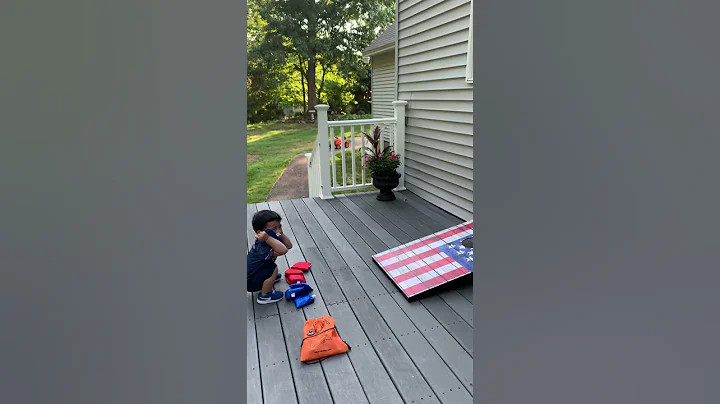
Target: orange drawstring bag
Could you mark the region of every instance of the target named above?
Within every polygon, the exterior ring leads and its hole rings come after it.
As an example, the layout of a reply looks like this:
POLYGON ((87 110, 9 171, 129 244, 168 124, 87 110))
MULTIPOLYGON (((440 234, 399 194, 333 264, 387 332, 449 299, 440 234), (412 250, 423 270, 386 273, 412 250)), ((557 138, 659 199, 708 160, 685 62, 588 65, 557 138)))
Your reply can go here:
POLYGON ((303 332, 303 339, 301 344, 300 361, 306 363, 313 361, 319 361, 331 356, 348 352, 351 348, 346 342, 342 340, 336 328, 334 319, 328 315, 313 319, 309 319, 305 322, 303 332))

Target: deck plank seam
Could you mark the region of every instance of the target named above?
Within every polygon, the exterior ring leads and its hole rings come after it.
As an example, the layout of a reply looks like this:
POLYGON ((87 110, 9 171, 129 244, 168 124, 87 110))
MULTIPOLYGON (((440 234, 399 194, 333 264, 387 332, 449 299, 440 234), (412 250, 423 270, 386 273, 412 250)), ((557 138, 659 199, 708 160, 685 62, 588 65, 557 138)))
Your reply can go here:
MULTIPOLYGON (((422 338, 426 340, 428 344, 436 353, 455 376, 457 380, 468 393, 473 397, 473 393, 464 385, 460 376, 453 370, 453 366, 450 365, 440 353, 435 346, 430 340, 427 335, 424 334, 421 327, 419 327, 408 313, 400 307, 399 307, 401 311, 405 314, 410 322, 417 329, 411 333, 407 333, 400 335, 396 335, 402 346, 402 341, 400 340, 400 336, 407 336, 415 334, 419 331, 422 338)), ((431 310, 421 303, 425 309, 436 321, 439 325, 436 327, 431 327, 431 330, 435 329, 439 329, 441 328, 447 332, 453 340, 457 342, 461 349, 468 353, 472 359, 472 354, 469 353, 466 348, 453 334, 453 333, 446 329, 441 321, 433 314, 431 310)), ((341 232, 347 243, 352 246, 358 256, 359 254, 354 243, 351 243, 346 237, 345 233, 341 232)), ((374 270, 368 267, 368 268, 373 274, 377 279, 379 275, 376 270, 374 270)), ((336 224, 331 218, 330 220, 339 232, 339 230, 337 227, 337 222, 336 224)), ((381 284, 383 288, 387 290, 387 286, 386 286, 378 279, 381 284)), ((388 295, 392 293, 382 293, 377 296, 388 295)), ((340 217, 338 220, 344 221, 344 218, 340 217)), ((362 240, 361 236, 355 232, 358 237, 362 240)), ((424 332, 430 332, 426 328, 424 332)), ((410 357, 414 364, 416 362, 410 357)), ((373 249, 369 246, 368 246, 371 250, 373 249)), ((318 203, 319 207, 321 205, 318 203)), ((328 239, 330 238, 328 234, 328 239)), ((472 383, 469 385, 472 386, 472 383)), ((312 215, 312 210, 311 213, 312 215)), ((344 261, 344 256, 343 259, 344 261)), ((438 397, 439 399, 439 394, 438 397)))
POLYGON ((450 308, 454 312, 467 324, 472 328, 473 328, 473 324, 470 324, 454 307, 445 299, 444 299, 442 295, 438 295, 439 298, 443 300, 450 308))
MULTIPOLYGON (((360 320, 357 313, 357 307, 354 308, 348 301, 345 291, 341 288, 341 293, 346 297, 345 301, 353 314, 358 319, 358 324, 365 335, 368 341, 372 342, 372 336, 360 320)), ((300 217, 308 230, 308 232, 319 253, 323 260, 327 264, 325 256, 320 248, 318 242, 308 228, 307 221, 311 218, 305 217, 298 211, 300 217)), ((413 365, 418 371, 418 373, 423 379, 425 383, 433 394, 435 393, 427 379, 419 370, 415 362, 406 350, 406 348, 398 341, 401 347, 413 365)), ((391 374, 386 363, 387 359, 382 356, 375 345, 371 343, 371 347, 380 361, 387 374, 391 374)), ((306 208, 317 225, 322 229, 322 227, 312 213, 307 207, 302 199, 298 199, 296 200, 292 200, 293 205, 302 204, 306 208)), ((398 386, 396 381, 391 376, 390 378, 398 393, 402 391, 398 386)), ((331 274, 336 282, 340 283, 331 271, 331 274)), ((402 400, 406 402, 406 398, 400 394, 402 400)), ((380 315, 381 320, 385 322, 385 319, 380 315)), ((377 312, 377 307, 373 304, 373 305, 377 312)), ((436 397, 439 401, 439 397, 436 397)))
MULTIPOLYGON (((424 339, 430 347, 445 364, 455 377, 458 383, 462 385, 461 378, 453 371, 451 366, 447 363, 434 346, 427 338, 427 337, 420 332, 420 336, 424 339)), ((325 227, 321 225, 317 217, 310 208, 309 203, 317 202, 310 198, 301 201, 306 205, 308 210, 323 232, 330 243, 330 244, 334 246, 329 235, 325 227)), ((404 350, 410 360, 418 370, 420 369, 415 359, 410 354, 407 349, 398 338, 397 334, 387 322, 387 319, 381 315, 382 320, 386 323, 391 334, 395 336, 396 339, 404 350)), ((436 388, 429 381, 424 373, 420 371, 420 374, 428 385, 433 393, 436 395, 438 400, 440 400, 440 395, 436 388)), ((408 314, 398 304, 398 307, 403 314, 407 317, 409 322, 418 330, 421 330, 408 314)), ((345 241, 355 249, 354 245, 348 241, 345 235, 337 227, 336 223, 334 222, 328 217, 329 220, 345 239, 345 241)), ((352 273, 363 292, 367 293, 361 282, 354 273, 352 273)), ((378 313, 382 313, 380 310, 370 298, 370 303, 378 313)), ((342 254, 338 252, 336 247, 336 251, 342 261, 349 265, 342 254)), ((472 393, 466 388, 465 389, 472 398, 472 393)), ((321 211, 323 209, 318 205, 321 211)), ((372 272, 369 267, 367 269, 372 272)), ((379 340, 375 340, 376 344, 379 340)), ((393 298, 394 303, 397 304, 394 300, 393 298)))
MULTIPOLYGON (((363 393, 367 402, 370 402, 365 386, 360 382, 360 378, 358 377, 356 367, 353 363, 352 359, 349 354, 347 356, 348 360, 363 393)), ((343 300, 337 302, 333 302, 329 303, 323 299, 323 303, 324 301, 326 307, 325 310, 331 316, 330 306, 341 304, 343 300)), ((312 239, 312 236, 304 221, 300 212, 296 212, 298 218, 302 223, 311 239, 312 239)), ((335 403, 335 398, 332 393, 332 389, 330 389, 330 383, 328 382, 326 373, 323 366, 323 371, 333 403, 335 403)), ((309 249, 316 252, 321 258, 322 256, 320 251, 317 247, 313 240, 314 247, 309 249)), ((304 258, 307 259, 306 253, 302 251, 308 248, 304 248, 298 243, 297 247, 303 255, 304 258)), ((322 291, 319 285, 315 282, 318 294, 322 295, 322 291)), ((360 323, 354 312, 355 321, 357 321, 359 325, 360 323)), ((324 267, 329 267, 325 261, 324 263, 324 267)), ((290 204, 294 207, 291 201, 290 204)), ((322 368, 323 363, 320 363, 322 368)), ((283 206, 283 214, 284 212, 284 208, 283 206)), ((307 313, 306 318, 307 320, 307 313)))
MULTIPOLYGON (((335 398, 332 389, 330 388, 330 384, 327 378, 327 373, 325 368, 321 362, 320 366, 330 398, 333 404, 335 403, 335 398)), ((290 230, 289 236, 296 241, 292 244, 298 244, 296 248, 299 252, 299 253, 303 260, 307 260, 306 259, 305 255, 297 242, 292 226, 288 221, 287 226, 290 230)), ((312 280, 314 285, 316 286, 316 294, 320 296, 320 299, 317 299, 323 304, 325 302, 314 278, 313 274, 308 274, 308 278, 312 280)), ((307 321, 309 317, 308 316, 308 312, 304 309, 306 308, 296 309, 297 310, 301 310, 303 318, 307 321)), ((283 206, 278 202, 278 205, 280 205, 280 210, 282 213, 283 217, 287 217, 283 206)), ((291 365, 291 373, 293 376, 293 380, 295 377, 295 373, 291 365)), ((299 402, 299 395, 296 388, 296 396, 299 402)), ((287 345, 290 341, 285 340, 287 351, 287 345)), ((325 308, 325 312, 329 312, 326 306, 325 308)), ((354 368, 351 361, 351 367, 352 367, 354 372, 354 368)), ((290 314, 289 310, 286 314, 290 314)), ((288 350, 288 358, 290 356, 288 350)), ((314 309, 317 307, 311 307, 314 309)), ((283 330, 283 336, 284 334, 284 328, 283 330)))

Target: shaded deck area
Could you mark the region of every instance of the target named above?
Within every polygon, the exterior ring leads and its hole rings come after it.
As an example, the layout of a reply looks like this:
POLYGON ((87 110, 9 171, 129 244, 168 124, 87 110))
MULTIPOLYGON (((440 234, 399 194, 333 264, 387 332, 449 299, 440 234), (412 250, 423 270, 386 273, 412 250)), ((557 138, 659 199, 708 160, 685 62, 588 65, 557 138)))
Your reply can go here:
MULTIPOLYGON (((306 277, 316 296, 315 303, 298 311, 293 303, 283 300, 277 304, 257 305, 256 294, 248 293, 247 332, 247 395, 249 403, 281 404, 370 403, 443 403, 450 404, 471 403, 473 392, 473 342, 472 279, 467 279, 454 287, 409 303, 393 283, 372 260, 372 255, 463 222, 408 191, 396 193, 397 200, 389 203, 376 201, 373 193, 351 194, 331 200, 312 198, 248 205, 248 248, 254 240, 250 219, 258 209, 273 209, 283 217, 283 229, 295 246, 287 255, 276 260, 282 272, 295 262, 308 261, 314 265, 306 277), (304 364, 299 361, 303 325, 306 319, 328 314, 334 318, 341 336, 351 347, 349 354, 334 356, 315 364, 304 364)), ((284 280, 276 284, 276 290, 285 290, 288 286, 284 280)))

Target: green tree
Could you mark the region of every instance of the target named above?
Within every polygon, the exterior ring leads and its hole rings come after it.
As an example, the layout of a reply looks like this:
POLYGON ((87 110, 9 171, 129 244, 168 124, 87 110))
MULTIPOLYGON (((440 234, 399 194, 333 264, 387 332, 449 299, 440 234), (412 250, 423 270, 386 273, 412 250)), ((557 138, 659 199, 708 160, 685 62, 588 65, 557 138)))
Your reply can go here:
MULTIPOLYGON (((359 63, 362 51, 394 18, 394 0, 255 0, 249 7, 260 16, 264 23, 262 27, 263 34, 256 48, 266 54, 273 54, 276 66, 289 65, 300 74, 303 90, 307 87, 306 105, 313 107, 322 96, 325 89, 325 80, 330 73, 339 73, 338 66, 359 63)), ((340 71, 350 71, 341 67, 340 71)))

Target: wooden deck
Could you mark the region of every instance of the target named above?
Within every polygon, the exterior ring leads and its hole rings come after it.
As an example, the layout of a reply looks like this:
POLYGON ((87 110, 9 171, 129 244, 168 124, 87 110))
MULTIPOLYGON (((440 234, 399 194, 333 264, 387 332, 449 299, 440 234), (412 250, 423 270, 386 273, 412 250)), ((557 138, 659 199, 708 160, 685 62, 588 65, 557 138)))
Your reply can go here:
MULTIPOLYGON (((429 297, 409 303, 371 258, 374 254, 463 222, 407 191, 396 193, 398 200, 389 203, 376 201, 373 194, 353 194, 330 200, 313 198, 248 205, 248 248, 254 240, 250 219, 258 209, 273 209, 282 215, 284 231, 291 239, 295 247, 277 261, 280 271, 288 269, 288 262, 309 261, 314 265, 306 277, 316 296, 315 303, 298 311, 292 302, 283 300, 277 304, 259 305, 255 302, 256 294, 247 293, 248 308, 247 317, 247 397, 250 404, 401 403, 439 403, 454 404, 471 403, 473 391, 473 330, 472 281, 429 297), (326 314, 334 318, 341 336, 353 348, 348 354, 331 357, 319 363, 306 365, 298 360, 304 320, 326 314)), ((276 285, 277 290, 287 290, 287 284, 283 280, 276 285)))

